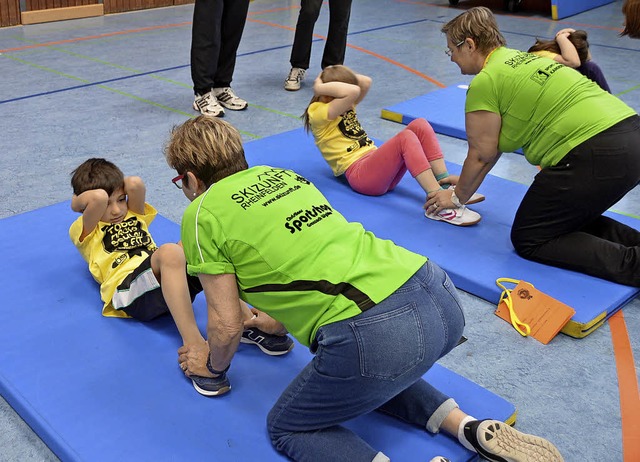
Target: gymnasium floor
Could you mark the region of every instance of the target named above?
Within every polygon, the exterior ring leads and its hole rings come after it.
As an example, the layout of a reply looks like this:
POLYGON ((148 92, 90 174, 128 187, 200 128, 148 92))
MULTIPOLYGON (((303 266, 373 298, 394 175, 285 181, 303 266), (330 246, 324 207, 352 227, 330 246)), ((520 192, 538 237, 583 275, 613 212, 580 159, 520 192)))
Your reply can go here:
MULTIPOLYGON (((174 174, 163 161, 162 146, 171 127, 194 115, 189 67, 190 24, 193 6, 188 5, 87 19, 0 29, 0 160, 0 219, 70 199, 69 172, 87 157, 100 156, 113 160, 128 174, 140 174, 147 183, 148 199, 165 216, 178 223, 187 201, 169 182, 174 174)), ((557 445, 567 461, 640 461, 640 406, 637 387, 638 361, 625 362, 619 351, 629 333, 632 355, 640 359, 640 299, 636 298, 606 324, 587 337, 579 340, 560 335, 547 346, 519 336, 508 324, 493 315, 494 305, 463 292, 469 341, 440 361, 443 365, 513 402, 518 410, 517 429, 547 437, 557 445), (630 416, 621 419, 621 405, 630 416)), ((468 6, 484 3, 476 0, 461 2, 458 8, 450 8, 447 1, 357 0, 353 4, 346 64, 373 78, 373 89, 359 108, 359 118, 370 135, 385 140, 403 127, 380 118, 380 109, 442 87, 471 81, 444 55, 445 41, 439 27, 468 6)), ((299 118, 312 94, 311 83, 318 73, 328 10, 326 4, 316 27, 317 38, 307 79, 300 92, 285 92, 281 86, 289 68, 288 59, 298 12, 298 1, 254 0, 251 7, 236 66, 234 89, 251 104, 246 112, 227 111, 226 120, 234 124, 248 141, 300 127, 299 118)), ((614 93, 635 109, 640 110, 640 41, 617 36, 623 21, 620 0, 560 21, 552 21, 548 15, 523 11, 507 16, 496 1, 498 21, 510 47, 527 49, 537 36, 552 37, 559 28, 572 27, 588 30, 593 59, 601 66, 614 93)), ((47 461, 58 460, 4 400, 0 398, 0 461, 47 461)), ((537 171, 518 154, 505 154, 491 174, 528 184, 537 171)), ((466 142, 439 136, 446 158, 460 164, 465 157, 466 142)), ((613 208, 620 212, 640 216, 640 191, 638 187, 613 208)), ((469 253, 474 249, 450 249, 469 253)))

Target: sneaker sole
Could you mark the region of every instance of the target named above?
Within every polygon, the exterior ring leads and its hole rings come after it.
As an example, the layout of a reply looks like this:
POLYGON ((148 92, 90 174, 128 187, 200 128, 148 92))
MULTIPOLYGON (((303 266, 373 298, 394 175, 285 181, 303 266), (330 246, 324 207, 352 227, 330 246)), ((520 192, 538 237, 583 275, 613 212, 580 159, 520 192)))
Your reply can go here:
POLYGON ((481 423, 476 432, 479 444, 488 454, 480 454, 491 461, 506 462, 563 462, 563 458, 555 446, 544 438, 522 433, 506 424, 489 420, 481 423))
POLYGON ((271 356, 278 356, 283 355, 287 353, 293 349, 294 345, 292 342, 291 346, 286 350, 282 351, 275 351, 269 350, 265 348, 260 344, 244 338, 241 338, 240 342, 242 343, 254 345, 261 349, 263 353, 264 353, 271 356))
POLYGON ((235 111, 239 111, 247 109, 248 105, 248 103, 242 107, 234 106, 227 104, 221 100, 218 99, 218 103, 225 108, 231 110, 235 111))
POLYGON ((435 221, 440 221, 451 224, 451 225, 464 227, 469 226, 475 225, 481 221, 481 217, 475 221, 462 223, 457 223, 453 221, 442 218, 435 214, 424 213, 426 217, 435 221))
POLYGON ((230 391, 231 390, 231 386, 223 387, 216 391, 211 391, 205 390, 201 388, 197 385, 195 381, 191 381, 196 391, 200 394, 206 396, 216 396, 224 394, 230 391))
POLYGON ((288 91, 296 91, 300 90, 301 86, 299 85, 296 87, 288 87, 285 83, 284 89, 288 91))
POLYGON ((475 204, 481 202, 485 200, 485 196, 481 195, 479 195, 479 197, 475 199, 471 199, 468 201, 467 201, 465 205, 475 204))

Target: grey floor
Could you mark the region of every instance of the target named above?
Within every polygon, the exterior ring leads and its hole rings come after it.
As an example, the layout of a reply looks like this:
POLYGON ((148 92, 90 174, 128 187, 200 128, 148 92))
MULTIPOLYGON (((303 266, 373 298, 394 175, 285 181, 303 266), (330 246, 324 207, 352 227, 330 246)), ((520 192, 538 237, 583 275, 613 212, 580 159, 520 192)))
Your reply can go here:
MULTIPOLYGON (((140 174, 148 185, 148 199, 162 214, 179 223, 185 198, 169 183, 173 173, 163 161, 162 146, 171 127, 194 115, 189 68, 190 24, 193 6, 189 5, 85 19, 0 29, 0 218, 70 199, 69 172, 83 160, 94 155, 112 159, 128 174, 140 174)), ((583 340, 560 335, 548 345, 519 337, 508 324, 493 315, 493 304, 461 292, 466 308, 468 342, 441 360, 442 364, 513 402, 518 410, 517 428, 550 438, 569 461, 623 461, 618 382, 610 328, 608 323, 583 340)), ((437 89, 439 84, 446 86, 470 81, 444 54, 445 40, 438 29, 461 10, 448 7, 448 1, 355 0, 353 5, 346 65, 373 77, 373 89, 359 108, 360 120, 371 135, 386 140, 402 127, 379 117, 381 108, 437 89)), ((298 1, 254 0, 237 60, 234 89, 252 104, 246 112, 228 113, 226 119, 240 129, 246 141, 300 127, 299 118, 312 94, 310 84, 319 71, 322 41, 315 42, 309 79, 299 93, 282 90, 299 5, 298 1)), ((614 93, 640 111, 640 42, 617 36, 623 21, 620 1, 556 22, 543 14, 523 11, 513 16, 497 10, 499 24, 511 48, 527 49, 537 36, 550 37, 564 26, 588 30, 593 57, 601 66, 614 93)), ((5 401, 0 398, 0 461, 48 461, 57 459, 5 401)), ((518 154, 505 154, 492 173, 527 185, 537 171, 518 154)), ((623 309, 635 359, 640 357, 640 299, 636 298, 623 309)), ((446 159, 460 163, 464 160, 466 143, 440 135, 446 159)), ((640 192, 638 187, 613 208, 617 211, 640 216, 640 192)), ((326 35, 327 9, 326 4, 316 28, 316 34, 326 35)), ((482 2, 474 1, 461 2, 461 8, 482 2)), ((638 453, 624 461, 640 461, 638 453)), ((269 460, 268 453, 258 459, 269 460)))

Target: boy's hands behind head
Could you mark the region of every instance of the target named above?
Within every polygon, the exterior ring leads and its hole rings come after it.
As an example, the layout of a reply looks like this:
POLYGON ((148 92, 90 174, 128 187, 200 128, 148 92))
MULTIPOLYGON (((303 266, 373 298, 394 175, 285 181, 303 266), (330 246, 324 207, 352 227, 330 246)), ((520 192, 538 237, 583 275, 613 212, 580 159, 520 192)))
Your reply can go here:
POLYGON ((72 210, 79 213, 84 213, 86 209, 90 206, 98 208, 102 207, 103 213, 107 206, 109 198, 109 196, 104 189, 94 189, 92 190, 88 190, 78 195, 74 194, 72 197, 71 206, 72 210))
POLYGON ((85 191, 79 195, 73 195, 71 203, 71 207, 74 211, 82 214, 83 229, 79 239, 81 241, 93 231, 106 211, 109 203, 109 196, 104 189, 94 189, 85 191))
POLYGON ((124 180, 124 190, 127 197, 127 201, 129 210, 140 215, 144 214, 145 206, 146 187, 142 179, 138 176, 127 176, 124 180))

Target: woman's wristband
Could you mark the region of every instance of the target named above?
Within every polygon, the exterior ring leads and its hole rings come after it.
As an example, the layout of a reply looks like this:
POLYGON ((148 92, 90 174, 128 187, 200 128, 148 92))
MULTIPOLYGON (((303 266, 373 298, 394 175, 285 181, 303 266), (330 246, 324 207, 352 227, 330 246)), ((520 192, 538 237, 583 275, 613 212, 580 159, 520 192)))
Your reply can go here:
POLYGON ((220 371, 217 370, 212 367, 211 362, 211 357, 210 354, 207 360, 206 366, 210 373, 214 374, 215 375, 221 375, 225 373, 229 370, 230 366, 230 362, 229 364, 224 370, 220 371))

